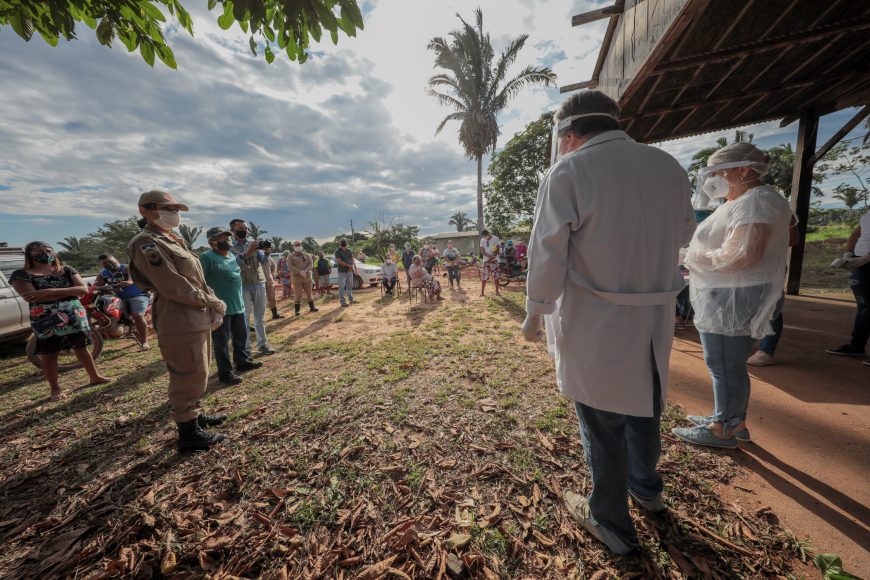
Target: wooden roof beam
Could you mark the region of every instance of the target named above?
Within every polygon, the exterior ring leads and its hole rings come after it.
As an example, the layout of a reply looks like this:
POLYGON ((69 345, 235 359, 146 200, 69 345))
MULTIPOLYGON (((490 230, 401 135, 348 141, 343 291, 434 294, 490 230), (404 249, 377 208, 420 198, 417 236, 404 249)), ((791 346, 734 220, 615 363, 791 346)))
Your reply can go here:
POLYGON ((598 82, 596 79, 571 84, 560 87, 560 93, 564 93, 571 92, 584 89, 593 89, 598 86, 598 82))
POLYGON ((865 105, 862 109, 857 112, 851 119, 814 153, 810 163, 814 164, 827 154, 833 147, 865 118, 870 114, 870 105, 865 105))
POLYGON ((703 106, 719 104, 726 104, 735 101, 754 97, 767 96, 774 94, 781 94, 821 83, 839 83, 845 80, 855 77, 855 73, 847 73, 830 77, 824 77, 785 84, 775 88, 732 95, 702 102, 683 105, 676 107, 656 110, 644 112, 636 115, 631 115, 631 117, 647 117, 656 116, 663 113, 669 113, 684 110, 689 110, 697 106, 703 106))
POLYGON ((624 10, 624 1, 621 0, 610 6, 587 12, 575 15, 572 18, 572 26, 577 26, 608 18, 622 14, 624 10))
POLYGON ((828 25, 812 30, 784 35, 765 40, 749 43, 720 50, 678 59, 662 64, 657 65, 652 74, 662 74, 668 72, 693 68, 699 65, 725 61, 738 57, 764 51, 769 51, 799 43, 807 43, 833 36, 863 30, 870 29, 870 18, 865 17, 844 22, 840 22, 828 25))

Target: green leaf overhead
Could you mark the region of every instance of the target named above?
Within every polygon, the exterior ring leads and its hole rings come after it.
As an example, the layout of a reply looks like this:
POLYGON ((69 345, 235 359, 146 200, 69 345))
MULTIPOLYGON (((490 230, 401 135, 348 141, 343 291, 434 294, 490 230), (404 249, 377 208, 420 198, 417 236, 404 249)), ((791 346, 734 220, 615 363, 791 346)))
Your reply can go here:
MULTIPOLYGON (((193 24, 190 14, 178 0, 124 0, 116 3, 103 0, 0 0, 0 29, 7 26, 28 42, 36 31, 50 46, 56 46, 61 37, 69 41, 76 39, 78 22, 95 30, 98 41, 105 46, 111 46, 114 39, 119 37, 128 51, 139 50, 143 59, 152 67, 156 56, 171 69, 176 67, 174 55, 163 36, 162 23, 169 25, 167 14, 175 19, 182 29, 193 35, 193 24)), ((352 38, 365 26, 356 0, 208 0, 208 9, 217 11, 216 20, 221 29, 228 30, 236 22, 248 36, 252 54, 262 53, 268 63, 273 62, 278 48, 292 60, 303 63, 308 59, 309 37, 320 43, 325 30, 336 44, 341 33, 352 38)))

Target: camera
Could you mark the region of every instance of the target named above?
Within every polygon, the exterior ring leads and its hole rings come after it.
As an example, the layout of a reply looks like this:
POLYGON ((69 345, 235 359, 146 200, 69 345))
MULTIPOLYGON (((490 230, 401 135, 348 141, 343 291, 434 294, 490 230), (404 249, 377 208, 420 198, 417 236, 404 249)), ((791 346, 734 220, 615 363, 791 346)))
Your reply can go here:
POLYGON ((260 248, 265 249, 271 249, 272 247, 272 243, 269 239, 264 241, 260 243, 260 248))

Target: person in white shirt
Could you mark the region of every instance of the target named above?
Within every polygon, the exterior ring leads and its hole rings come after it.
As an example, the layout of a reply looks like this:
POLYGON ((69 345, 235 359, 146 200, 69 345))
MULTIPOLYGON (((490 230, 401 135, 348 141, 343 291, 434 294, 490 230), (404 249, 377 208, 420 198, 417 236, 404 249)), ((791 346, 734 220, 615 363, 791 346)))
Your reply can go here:
POLYGON ((461 255, 459 251, 454 247, 452 240, 447 242, 447 246, 443 252, 443 256, 447 272, 450 289, 453 290, 455 281, 457 290, 461 289, 460 286, 460 271, 459 262, 461 255))
POLYGON ((620 127, 618 105, 602 92, 583 90, 571 96, 557 111, 554 145, 561 154, 540 185, 528 255, 527 318, 522 329, 527 341, 540 337, 542 320, 545 316, 547 337, 556 365, 558 385, 563 394, 574 402, 593 485, 589 499, 571 491, 565 492, 565 504, 579 524, 616 554, 625 555, 638 549, 637 533, 628 509, 628 495, 639 507, 652 512, 666 509, 661 497, 664 482, 655 469, 661 451, 660 418, 666 399, 670 353, 674 334, 673 315, 675 297, 685 285, 678 268, 679 251, 690 239, 695 226, 688 176, 677 160, 660 149, 633 141, 620 127))
POLYGON ((498 250, 500 246, 500 239, 484 228, 480 242, 480 251, 482 262, 480 269, 481 287, 481 292, 480 296, 484 296, 486 284, 489 279, 493 280, 496 295, 500 295, 498 281, 500 274, 498 259, 498 250))
MULTIPOLYGON (((850 286, 855 297, 857 309, 850 342, 842 346, 825 350, 829 354, 860 357, 866 355, 866 347, 870 333, 870 209, 862 217, 858 225, 848 239, 846 246, 846 253, 832 264, 848 269, 850 286)), ((870 357, 864 359, 864 365, 870 366, 870 357)))
POLYGON ((384 262, 381 267, 381 271, 382 283, 387 295, 393 296, 393 290, 396 285, 398 280, 397 275, 397 266, 392 257, 388 254, 384 262))

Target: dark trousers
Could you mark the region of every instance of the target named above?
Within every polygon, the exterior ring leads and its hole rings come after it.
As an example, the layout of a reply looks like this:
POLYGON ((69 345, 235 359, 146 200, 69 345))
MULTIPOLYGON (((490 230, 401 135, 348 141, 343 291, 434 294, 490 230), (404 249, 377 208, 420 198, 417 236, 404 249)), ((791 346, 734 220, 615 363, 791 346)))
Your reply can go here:
POLYGON ((653 355, 652 359, 653 391, 653 417, 639 417, 599 410, 575 401, 586 460, 593 485, 589 503, 593 519, 629 545, 638 545, 637 534, 628 509, 628 487, 643 498, 652 499, 663 490, 663 481, 655 469, 661 452, 661 436, 659 430, 661 411, 661 383, 653 355))
POLYGON ((784 306, 785 295, 783 294, 776 306, 774 317, 771 322, 773 334, 764 337, 760 342, 759 349, 769 355, 774 356, 779 341, 783 333, 784 325, 783 315, 782 313, 784 306))
POLYGON ((856 300, 857 309, 852 332, 851 344, 855 349, 864 350, 870 336, 870 264, 867 264, 850 273, 849 278, 850 285, 856 300))
POLYGON ((252 358, 249 348, 249 333, 244 313, 224 316, 222 325, 216 330, 212 332, 212 340, 219 377, 229 374, 233 369, 230 359, 229 343, 232 342, 234 360, 237 365, 243 362, 250 362, 252 358))
POLYGON ((385 289, 390 293, 397 284, 397 276, 393 276, 390 278, 382 277, 382 283, 385 289))
POLYGON ((460 271, 459 266, 447 266, 446 268, 448 275, 448 280, 452 288, 454 281, 455 281, 457 285, 460 283, 460 271))

